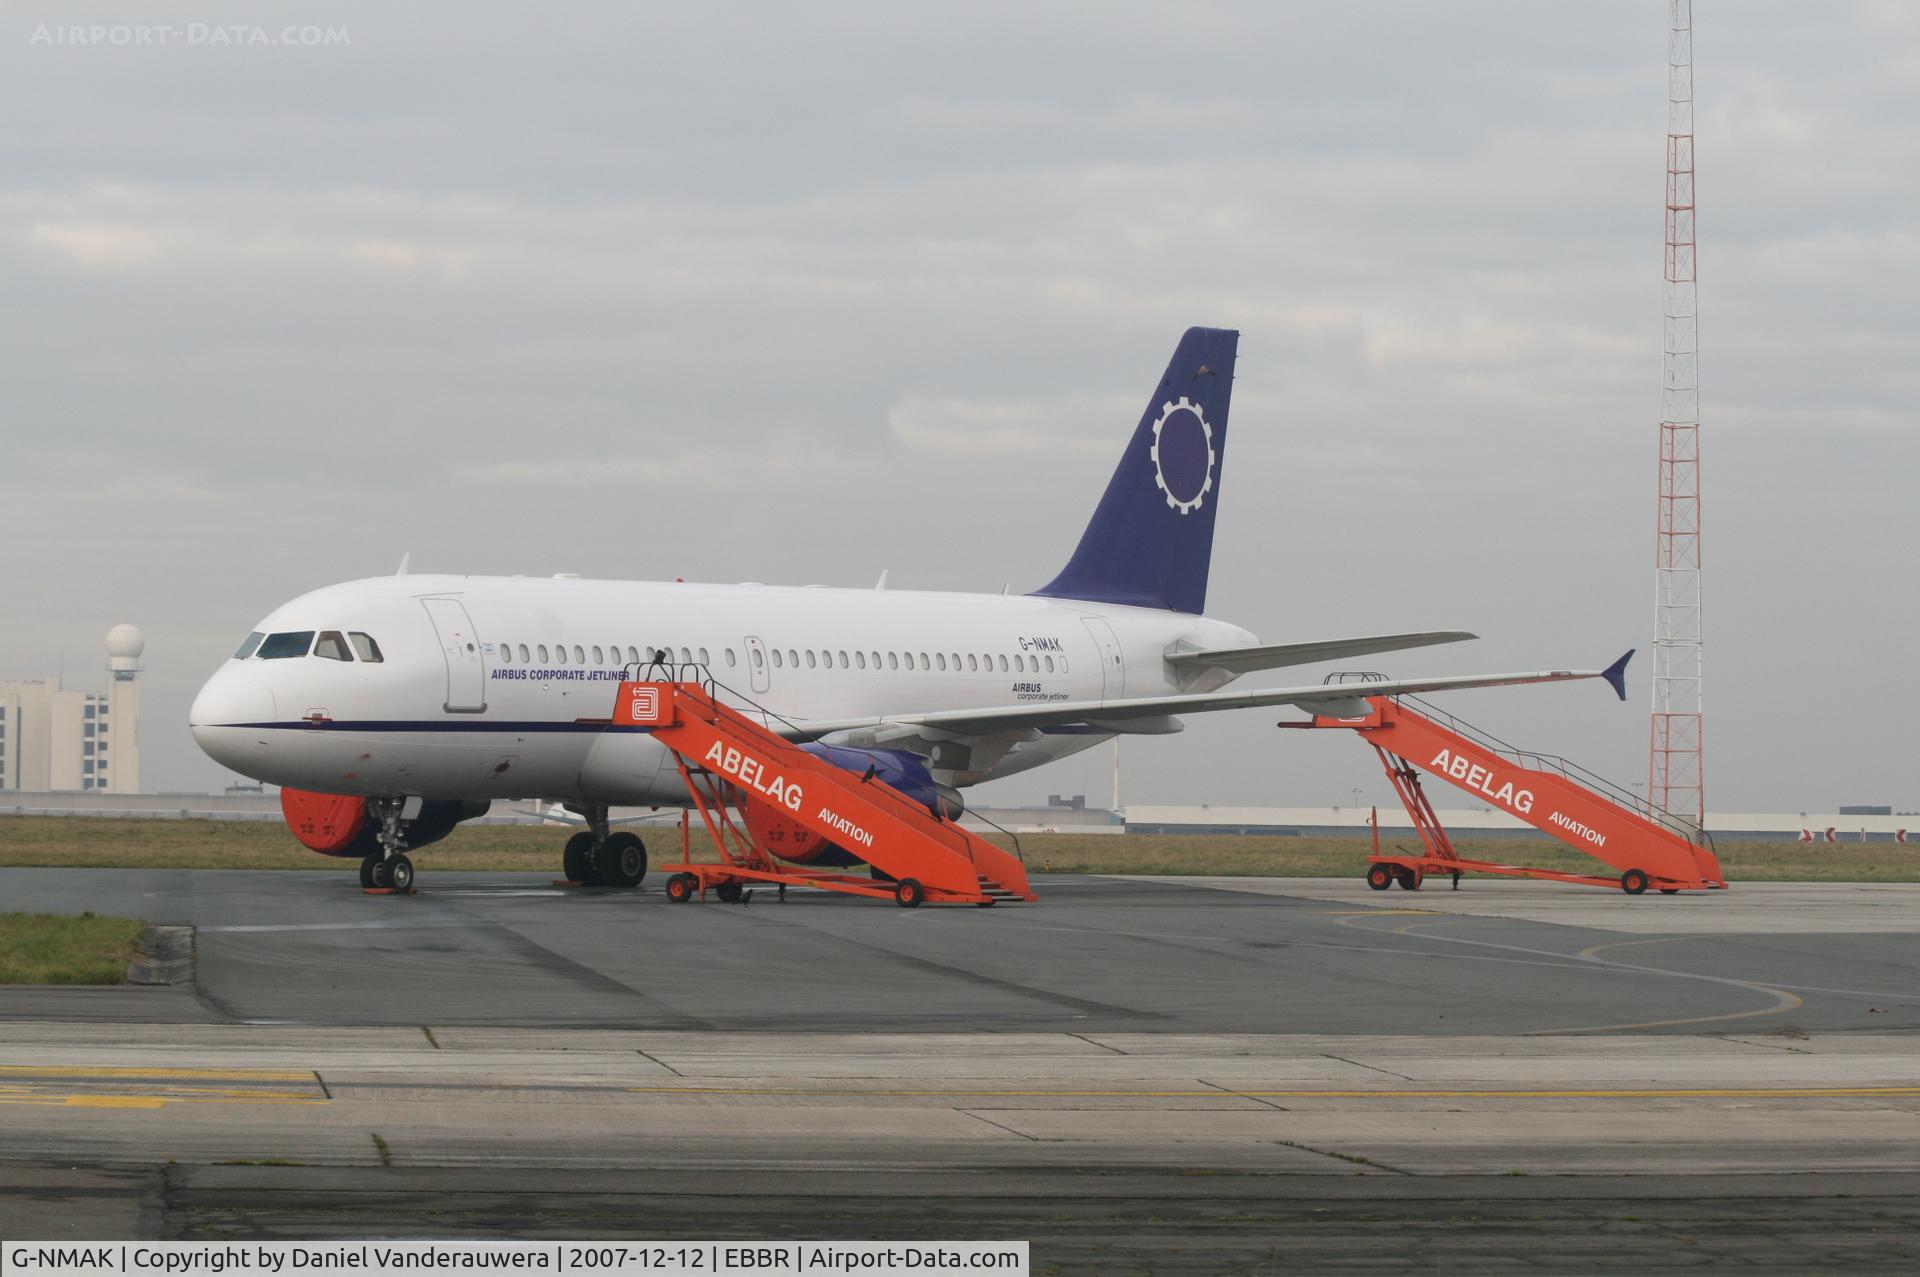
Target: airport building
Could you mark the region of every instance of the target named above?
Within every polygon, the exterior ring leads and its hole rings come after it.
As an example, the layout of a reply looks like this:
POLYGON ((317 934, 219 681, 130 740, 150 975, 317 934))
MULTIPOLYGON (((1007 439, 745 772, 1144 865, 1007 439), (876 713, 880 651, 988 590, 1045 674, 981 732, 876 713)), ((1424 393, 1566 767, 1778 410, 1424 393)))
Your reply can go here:
POLYGON ((140 792, 138 740, 141 658, 145 643, 138 628, 123 623, 108 631, 106 681, 104 691, 69 690, 60 676, 28 681, 0 681, 0 790, 36 792, 93 791, 122 795, 140 792))

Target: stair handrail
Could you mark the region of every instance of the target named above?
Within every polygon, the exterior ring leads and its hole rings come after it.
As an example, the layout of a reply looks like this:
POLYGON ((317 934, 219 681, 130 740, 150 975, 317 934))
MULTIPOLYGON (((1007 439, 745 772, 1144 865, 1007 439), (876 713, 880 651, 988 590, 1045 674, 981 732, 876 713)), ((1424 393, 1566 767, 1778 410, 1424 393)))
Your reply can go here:
POLYGON ((1424 715, 1435 719, 1448 729, 1522 766, 1537 764, 1537 769, 1556 772, 1597 792, 1605 799, 1695 844, 1700 843, 1705 830, 1696 831, 1690 823, 1666 811, 1647 799, 1559 755, 1546 754, 1516 746, 1409 692, 1392 698, 1398 702, 1411 702, 1424 715))
MULTIPOLYGON (((703 672, 704 676, 691 679, 671 677, 664 681, 677 682, 694 682, 714 705, 722 706, 717 692, 723 690, 759 712, 763 718, 777 720, 800 736, 810 735, 810 730, 756 701, 752 697, 717 679, 706 664, 695 662, 674 663, 657 660, 649 662, 629 662, 628 666, 644 666, 647 670, 664 669, 670 673, 687 670, 703 672)), ((966 831, 958 827, 958 822, 937 817, 937 823, 944 829, 950 826, 959 831, 959 850, 970 863, 978 863, 966 831)), ((883 782, 880 791, 919 813, 936 814, 883 782)), ((867 755, 870 760, 877 760, 877 751, 866 746, 835 746, 867 755)), ((783 746, 805 753, 795 741, 782 740, 783 746)), ((1024 862, 1024 856, 1019 854, 1017 837, 1008 832, 1008 837, 1015 837, 1016 855, 1024 862)), ((829 760, 814 758, 821 765, 835 767, 829 760)))

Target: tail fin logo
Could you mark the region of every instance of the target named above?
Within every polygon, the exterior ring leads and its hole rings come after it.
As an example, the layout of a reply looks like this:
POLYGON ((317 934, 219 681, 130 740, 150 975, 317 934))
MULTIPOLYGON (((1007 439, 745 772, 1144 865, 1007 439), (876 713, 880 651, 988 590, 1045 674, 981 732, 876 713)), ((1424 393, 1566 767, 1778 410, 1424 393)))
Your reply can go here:
POLYGON ((1183 396, 1177 400, 1165 402, 1153 426, 1150 452, 1155 468, 1155 483, 1172 509, 1185 516, 1202 507, 1213 486, 1217 458, 1212 427, 1206 420, 1200 405, 1183 396))

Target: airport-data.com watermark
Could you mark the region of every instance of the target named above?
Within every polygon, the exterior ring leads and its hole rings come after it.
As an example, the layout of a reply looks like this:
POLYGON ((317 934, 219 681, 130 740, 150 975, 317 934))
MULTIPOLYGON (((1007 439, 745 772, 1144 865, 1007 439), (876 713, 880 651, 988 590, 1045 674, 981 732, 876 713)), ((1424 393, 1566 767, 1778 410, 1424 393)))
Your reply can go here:
POLYGON ((310 48, 351 46, 351 34, 346 28, 308 24, 294 24, 276 28, 250 24, 187 22, 175 24, 54 24, 42 22, 34 27, 26 39, 29 46, 55 48, 254 48, 287 47, 310 48))

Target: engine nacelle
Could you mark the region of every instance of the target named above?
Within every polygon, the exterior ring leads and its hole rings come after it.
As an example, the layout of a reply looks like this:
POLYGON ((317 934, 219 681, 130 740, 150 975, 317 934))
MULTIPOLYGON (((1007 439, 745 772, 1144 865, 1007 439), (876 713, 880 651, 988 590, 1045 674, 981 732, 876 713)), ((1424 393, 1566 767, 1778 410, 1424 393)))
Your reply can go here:
MULTIPOLYGON (((322 855, 359 858, 380 853, 377 822, 369 817, 365 798, 283 788, 280 793, 283 816, 290 831, 302 845, 322 855)), ((486 814, 490 803, 464 800, 425 800, 416 816, 403 822, 404 839, 409 850, 443 840, 462 821, 486 814)))
MULTIPOLYGON (((920 803, 946 820, 957 820, 966 808, 960 792, 933 779, 922 757, 909 751, 857 749, 810 743, 802 747, 807 752, 846 771, 864 776, 871 770, 874 778, 920 803)), ((866 863, 863 858, 797 822, 784 811, 750 799, 736 790, 748 829, 757 844, 784 861, 823 866, 853 866, 866 863)))

